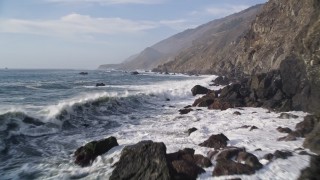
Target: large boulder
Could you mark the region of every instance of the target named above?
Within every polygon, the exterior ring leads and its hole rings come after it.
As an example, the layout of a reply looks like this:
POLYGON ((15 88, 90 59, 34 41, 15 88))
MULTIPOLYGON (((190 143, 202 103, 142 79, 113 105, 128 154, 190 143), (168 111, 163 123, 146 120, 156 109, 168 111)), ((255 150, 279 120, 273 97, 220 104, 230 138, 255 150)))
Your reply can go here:
POLYGON ((191 90, 193 96, 197 95, 198 94, 206 94, 211 91, 209 89, 199 85, 195 85, 197 86, 194 86, 191 90))
POLYGON ((166 158, 166 146, 162 143, 158 143, 150 141, 143 141, 134 145, 128 146, 122 150, 120 160, 117 162, 110 178, 110 180, 121 180, 138 179, 165 180, 172 179, 171 172, 169 165, 166 158))
POLYGON ((208 138, 210 139, 208 139, 202 143, 199 144, 199 146, 208 147, 216 149, 225 148, 227 145, 227 141, 229 141, 229 140, 225 135, 221 133, 222 134, 213 135, 208 138))
POLYGON ((224 86, 229 84, 230 82, 229 78, 225 76, 221 76, 217 77, 215 80, 211 81, 213 82, 215 86, 220 86, 218 85, 224 86))
POLYGON ((118 144, 117 141, 115 137, 110 137, 105 139, 97 141, 93 141, 86 144, 86 145, 79 148, 74 152, 75 159, 75 163, 83 167, 86 166, 90 165, 94 159, 98 156, 103 154, 107 152, 112 148, 119 145, 118 144))

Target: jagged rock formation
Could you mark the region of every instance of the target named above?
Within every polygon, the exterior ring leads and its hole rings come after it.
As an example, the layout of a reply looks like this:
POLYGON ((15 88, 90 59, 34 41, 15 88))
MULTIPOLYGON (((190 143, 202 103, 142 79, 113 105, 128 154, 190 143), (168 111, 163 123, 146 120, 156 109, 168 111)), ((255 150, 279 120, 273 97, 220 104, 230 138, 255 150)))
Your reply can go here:
POLYGON ((117 67, 115 68, 125 70, 148 69, 152 69, 156 67, 161 64, 174 60, 177 55, 182 52, 189 51, 190 47, 195 47, 205 49, 209 46, 214 46, 216 50, 220 49, 226 45, 230 44, 233 41, 247 30, 248 30, 250 23, 254 20, 255 16, 261 9, 263 5, 257 5, 241 12, 237 13, 221 19, 214 20, 206 24, 200 26, 194 29, 189 29, 166 39, 152 46, 147 48, 139 54, 129 58, 123 63, 116 66, 102 65, 98 68, 100 69, 117 67), (202 42, 205 42, 200 46, 197 45, 202 42))

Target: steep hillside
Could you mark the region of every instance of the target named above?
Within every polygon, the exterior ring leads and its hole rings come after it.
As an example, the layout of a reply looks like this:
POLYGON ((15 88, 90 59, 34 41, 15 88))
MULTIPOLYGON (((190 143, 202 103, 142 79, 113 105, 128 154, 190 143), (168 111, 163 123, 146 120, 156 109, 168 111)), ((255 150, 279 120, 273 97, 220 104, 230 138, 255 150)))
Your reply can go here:
MULTIPOLYGON (((320 9, 320 0, 314 0, 300 1, 298 0, 270 0, 263 8, 260 14, 256 17, 249 30, 236 40, 225 46, 217 47, 213 41, 217 41, 218 37, 213 37, 205 41, 199 40, 197 44, 175 57, 175 60, 158 67, 155 71, 162 71, 166 70, 176 72, 214 73, 233 76, 239 76, 245 74, 251 75, 270 72, 272 70, 278 70, 282 82, 281 87, 282 93, 288 101, 292 110, 303 110, 311 112, 320 112, 320 9)), ((224 38, 229 37, 225 33, 224 38)))
MULTIPOLYGON (((248 9, 221 19, 215 20, 208 23, 200 26, 194 29, 189 29, 164 40, 148 48, 143 51, 136 57, 130 61, 125 62, 120 65, 120 69, 128 70, 143 69, 151 69, 161 64, 171 61, 181 52, 187 50, 200 42, 204 42, 219 48, 235 40, 239 36, 244 33, 244 31, 249 29, 249 25, 254 19, 256 15, 261 9, 263 5, 257 5, 248 9), (210 42, 206 41, 210 38, 210 42)), ((104 65, 100 67, 109 67, 104 65)))

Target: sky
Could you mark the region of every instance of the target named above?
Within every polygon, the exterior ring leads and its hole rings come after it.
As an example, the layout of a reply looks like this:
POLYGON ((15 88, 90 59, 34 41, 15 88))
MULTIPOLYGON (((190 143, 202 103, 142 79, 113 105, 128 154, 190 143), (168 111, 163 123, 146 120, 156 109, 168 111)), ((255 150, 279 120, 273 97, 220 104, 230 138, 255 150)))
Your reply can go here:
POLYGON ((256 4, 265 3, 265 0, 147 0, 0 0, 0 69, 6 67, 10 68, 37 69, 95 69, 102 64, 120 63, 128 57, 162 40, 187 29, 194 28, 215 19, 224 17, 247 8, 256 4))

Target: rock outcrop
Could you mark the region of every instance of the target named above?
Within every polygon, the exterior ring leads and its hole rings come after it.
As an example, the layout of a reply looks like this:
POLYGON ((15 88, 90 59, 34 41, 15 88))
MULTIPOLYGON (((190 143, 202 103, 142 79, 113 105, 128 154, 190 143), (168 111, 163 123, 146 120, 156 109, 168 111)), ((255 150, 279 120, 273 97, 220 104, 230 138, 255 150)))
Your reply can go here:
POLYGON ((119 145, 118 144, 116 138, 111 136, 111 137, 102 140, 96 141, 92 141, 81 147, 77 149, 74 153, 75 159, 75 163, 83 167, 86 166, 90 165, 94 159, 98 156, 103 154, 107 152, 112 148, 119 145))

